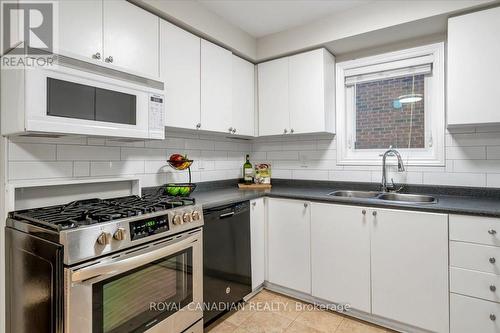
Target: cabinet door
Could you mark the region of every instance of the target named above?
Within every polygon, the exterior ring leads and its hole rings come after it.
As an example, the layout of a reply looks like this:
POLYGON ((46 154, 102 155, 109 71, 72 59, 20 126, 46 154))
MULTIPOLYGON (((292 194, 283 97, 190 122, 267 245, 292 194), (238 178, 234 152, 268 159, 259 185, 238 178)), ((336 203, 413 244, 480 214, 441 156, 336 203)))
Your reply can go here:
POLYGON ((306 293, 311 293, 310 247, 310 206, 307 202, 295 200, 273 199, 268 199, 268 278, 269 282, 291 289, 306 293))
POLYGON ((200 38, 163 20, 159 23, 161 28, 160 35, 160 43, 161 47, 160 58, 161 78, 165 81, 166 97, 166 126, 190 129, 195 129, 200 120, 200 38))
POLYGON ((60 0, 58 9, 59 11, 59 47, 62 53, 72 56, 102 60, 103 50, 103 27, 102 16, 103 4, 102 0, 60 0))
POLYGON ((255 136, 255 129, 254 125, 255 117, 255 67, 252 63, 233 55, 232 81, 233 83, 232 120, 232 127, 236 129, 236 134, 251 136, 255 136))
POLYGON ((289 57, 258 64, 259 120, 259 136, 274 135, 280 135, 290 131, 289 94, 288 87, 289 75, 288 71, 289 63, 289 57))
POLYGON ((448 75, 447 84, 448 88, 447 101, 447 117, 448 125, 468 125, 500 123, 500 114, 496 108, 492 106, 491 102, 494 97, 500 95, 500 86, 496 78, 500 75, 500 44, 496 32, 500 31, 500 7, 489 9, 451 18, 448 22, 448 75))
POLYGON ((104 22, 104 57, 105 61, 129 70, 137 74, 141 74, 153 77, 159 77, 159 18, 156 16, 124 0, 106 0, 104 3, 104 10, 103 14, 104 22))
POLYGON ((227 132, 231 126, 232 118, 232 53, 225 49, 207 41, 201 39, 201 129, 210 131, 221 132, 227 132))
POLYGON ((435 332, 448 332, 449 321, 448 300, 448 220, 447 215, 405 211, 376 209, 376 215, 372 217, 371 262, 372 290, 372 314, 391 319, 435 332))
POLYGON ((265 203, 264 197, 251 201, 251 255, 252 277, 252 291, 264 283, 265 277, 265 228, 266 224, 265 203))
POLYGON ((333 132, 334 88, 334 65, 333 56, 323 49, 321 49, 292 56, 289 59, 289 95, 290 125, 292 133, 298 133, 333 132))
POLYGON ((312 278, 312 295, 322 299, 341 304, 348 304, 352 307, 361 311, 370 312, 370 220, 365 207, 313 203, 311 209, 311 256, 312 278))

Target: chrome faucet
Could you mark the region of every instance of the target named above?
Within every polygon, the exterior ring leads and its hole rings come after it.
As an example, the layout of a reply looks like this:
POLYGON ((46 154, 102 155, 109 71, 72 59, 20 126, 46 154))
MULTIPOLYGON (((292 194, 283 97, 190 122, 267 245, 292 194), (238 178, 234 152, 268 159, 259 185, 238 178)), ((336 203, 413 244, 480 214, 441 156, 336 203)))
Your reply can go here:
MULTIPOLYGON (((382 155, 382 192, 388 192, 389 188, 387 184, 386 167, 386 160, 387 156, 396 156, 398 161, 398 172, 404 172, 405 170, 402 158, 400 154, 397 150, 393 149, 392 146, 382 155)), ((391 191, 395 189, 395 185, 393 179, 391 179, 392 184, 390 187, 391 191)))

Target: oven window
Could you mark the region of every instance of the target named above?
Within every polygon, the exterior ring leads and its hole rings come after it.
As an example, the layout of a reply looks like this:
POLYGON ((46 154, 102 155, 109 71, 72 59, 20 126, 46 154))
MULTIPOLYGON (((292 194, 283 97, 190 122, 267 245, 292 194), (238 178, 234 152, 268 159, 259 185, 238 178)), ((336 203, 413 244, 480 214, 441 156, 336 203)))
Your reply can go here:
POLYGON ((145 331, 193 301, 192 247, 172 256, 161 259, 93 285, 93 333, 143 332, 145 331))

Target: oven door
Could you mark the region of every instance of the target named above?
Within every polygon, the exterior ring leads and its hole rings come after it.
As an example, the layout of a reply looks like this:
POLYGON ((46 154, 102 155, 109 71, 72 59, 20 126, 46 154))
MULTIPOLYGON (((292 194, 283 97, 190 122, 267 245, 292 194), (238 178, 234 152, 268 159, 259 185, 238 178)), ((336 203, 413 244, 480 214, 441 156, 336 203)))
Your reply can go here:
POLYGON ((66 333, 80 333, 173 332, 181 332, 202 318, 202 233, 200 229, 183 235, 154 242, 148 245, 126 251, 120 254, 74 268, 65 268, 65 287, 66 297, 65 317, 66 333))

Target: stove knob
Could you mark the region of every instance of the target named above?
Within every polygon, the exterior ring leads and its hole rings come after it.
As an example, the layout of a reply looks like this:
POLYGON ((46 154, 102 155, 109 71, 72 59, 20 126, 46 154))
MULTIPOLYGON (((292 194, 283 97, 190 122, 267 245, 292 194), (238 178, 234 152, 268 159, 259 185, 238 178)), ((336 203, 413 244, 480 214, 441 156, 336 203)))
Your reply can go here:
POLYGON ((186 213, 183 215, 183 219, 185 223, 188 223, 192 221, 192 217, 190 213, 186 213))
POLYGON ((103 232, 98 236, 97 241, 97 243, 101 245, 106 245, 110 244, 111 240, 112 237, 110 233, 104 232, 103 232))
POLYGON ((183 224, 183 220, 181 216, 179 215, 175 215, 173 218, 173 224, 175 225, 179 225, 183 224))
POLYGON ((193 211, 192 213, 192 217, 193 221, 197 221, 200 220, 200 213, 197 211, 193 211))
POLYGON ((120 228, 117 229, 117 230, 114 234, 113 238, 119 241, 122 241, 126 239, 126 232, 125 228, 120 227, 120 228))

